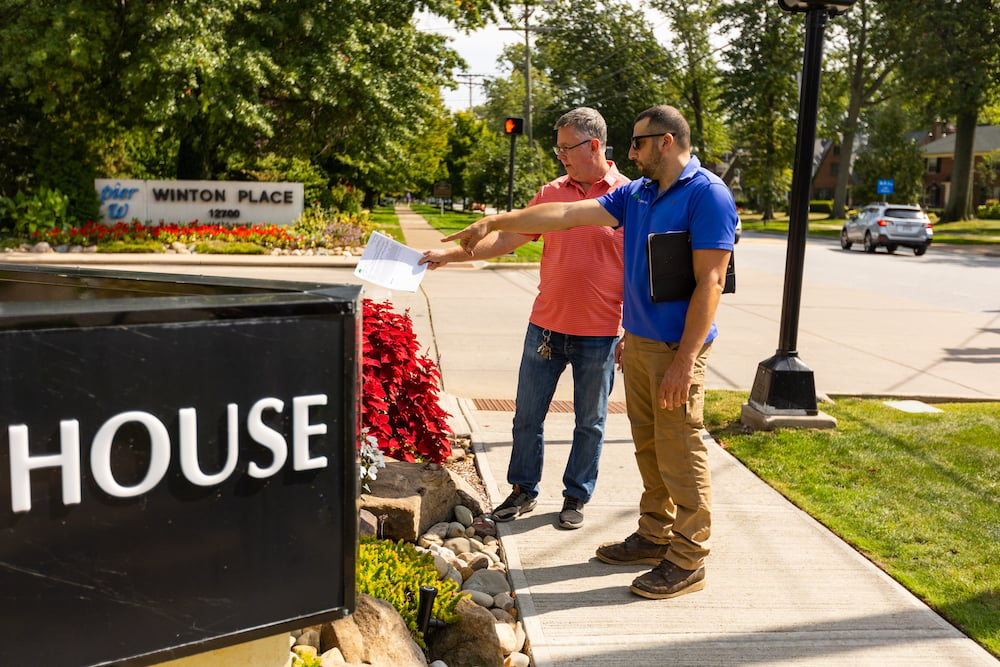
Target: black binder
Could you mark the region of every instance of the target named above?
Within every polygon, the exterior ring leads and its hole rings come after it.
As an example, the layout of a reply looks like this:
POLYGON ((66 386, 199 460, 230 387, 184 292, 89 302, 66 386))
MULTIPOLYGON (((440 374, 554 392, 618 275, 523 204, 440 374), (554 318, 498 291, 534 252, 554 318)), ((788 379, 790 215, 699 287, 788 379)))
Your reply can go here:
MULTIPOLYGON (((689 300, 696 286, 689 232, 684 231, 649 234, 647 241, 647 256, 649 268, 650 295, 653 303, 689 300)), ((735 274, 734 253, 731 253, 723 293, 734 293, 736 288, 735 274)))

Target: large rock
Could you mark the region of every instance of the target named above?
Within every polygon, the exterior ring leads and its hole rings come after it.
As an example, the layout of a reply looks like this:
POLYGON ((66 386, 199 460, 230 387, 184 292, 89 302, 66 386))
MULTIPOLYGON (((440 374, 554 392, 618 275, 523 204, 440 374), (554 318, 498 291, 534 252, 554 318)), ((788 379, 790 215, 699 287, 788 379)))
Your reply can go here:
POLYGON ((353 615, 348 616, 325 624, 321 627, 320 640, 320 649, 324 654, 334 648, 338 648, 346 663, 363 663, 366 659, 364 639, 353 615))
MULTIPOLYGON (((381 538, 414 542, 432 525, 451 520, 454 505, 471 502, 475 495, 466 481, 439 465, 431 463, 415 463, 387 460, 386 466, 378 471, 377 479, 369 482, 370 493, 362 494, 360 505, 378 518, 381 538)), ((469 506, 473 513, 482 514, 482 509, 477 501, 474 506, 469 506)))
POLYGON ((429 633, 427 638, 428 650, 431 660, 441 659, 450 667, 503 667, 504 658, 495 628, 496 621, 491 613, 486 609, 477 605, 465 596, 458 603, 456 610, 460 619, 455 623, 429 633))
POLYGON ((404 621, 397 611, 389 602, 364 594, 359 594, 353 617, 362 637, 365 651, 365 661, 375 667, 426 667, 427 661, 420 647, 414 642, 404 621))

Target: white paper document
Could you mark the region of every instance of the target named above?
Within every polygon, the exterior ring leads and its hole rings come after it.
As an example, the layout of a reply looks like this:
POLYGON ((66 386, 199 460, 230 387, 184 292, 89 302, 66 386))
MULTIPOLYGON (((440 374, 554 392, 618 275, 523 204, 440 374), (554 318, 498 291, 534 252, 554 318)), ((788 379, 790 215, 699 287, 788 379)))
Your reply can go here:
POLYGON ((383 287, 391 289, 414 292, 418 289, 427 268, 426 264, 417 264, 423 253, 410 248, 375 230, 371 235, 355 270, 355 276, 383 287))

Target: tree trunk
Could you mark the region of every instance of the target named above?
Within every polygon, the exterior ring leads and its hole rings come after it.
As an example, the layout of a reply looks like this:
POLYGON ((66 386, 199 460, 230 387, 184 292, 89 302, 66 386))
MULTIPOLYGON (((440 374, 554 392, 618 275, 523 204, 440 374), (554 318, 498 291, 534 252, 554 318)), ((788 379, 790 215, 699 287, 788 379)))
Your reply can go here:
POLYGON ((961 112, 956 119, 956 138, 953 170, 951 176, 951 187, 947 204, 942 216, 942 222, 948 222, 973 218, 973 208, 972 204, 973 184, 974 144, 978 114, 976 110, 961 112))

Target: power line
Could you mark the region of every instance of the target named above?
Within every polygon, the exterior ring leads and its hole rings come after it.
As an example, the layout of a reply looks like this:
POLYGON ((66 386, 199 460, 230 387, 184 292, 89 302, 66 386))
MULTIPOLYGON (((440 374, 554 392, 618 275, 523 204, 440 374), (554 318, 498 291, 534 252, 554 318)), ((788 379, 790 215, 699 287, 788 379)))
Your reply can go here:
MULTIPOLYGON (((479 74, 462 73, 455 75, 458 78, 464 78, 468 80, 467 82, 469 87, 469 110, 472 111, 473 87, 474 83, 472 79, 483 79, 488 78, 489 75, 479 74)), ((483 85, 481 84, 474 84, 477 85, 483 85)))

